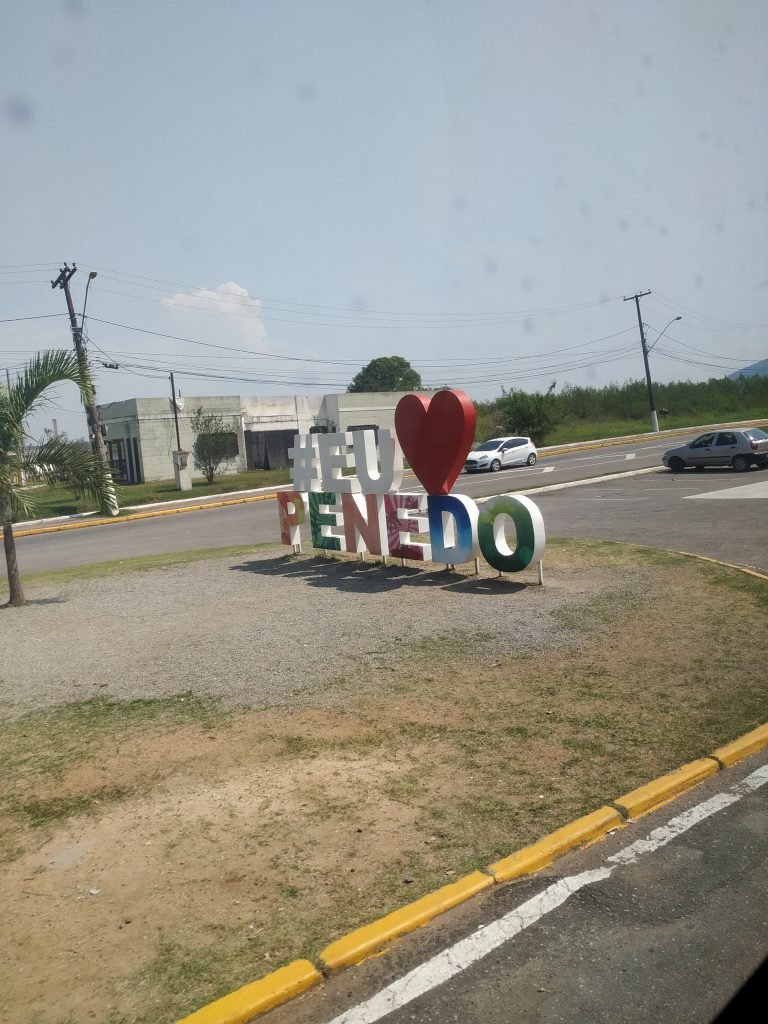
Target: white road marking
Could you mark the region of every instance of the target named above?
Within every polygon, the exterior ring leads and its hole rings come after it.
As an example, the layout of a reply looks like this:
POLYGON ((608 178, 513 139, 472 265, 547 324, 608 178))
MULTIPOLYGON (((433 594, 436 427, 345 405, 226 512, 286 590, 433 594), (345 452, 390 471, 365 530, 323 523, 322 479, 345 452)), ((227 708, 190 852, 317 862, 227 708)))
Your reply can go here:
POLYGON ((635 863, 639 857, 659 849, 700 822, 768 783, 768 765, 760 768, 732 787, 728 793, 718 794, 672 819, 664 826, 654 830, 644 839, 631 844, 606 859, 615 866, 598 868, 560 879, 496 921, 480 927, 472 934, 449 947, 383 989, 367 1000, 335 1017, 329 1024, 373 1024, 447 981, 507 942, 549 913, 562 905, 575 893, 584 887, 607 879, 618 866, 635 863))
POLYGON ((549 473, 554 472, 555 467, 553 466, 548 466, 543 468, 542 472, 545 473, 549 473))
POLYGON ((465 939, 448 948, 382 990, 370 999, 335 1018, 329 1024, 372 1024, 458 974, 567 901, 570 896, 585 886, 609 877, 614 869, 602 868, 560 880, 492 924, 482 927, 465 939))
POLYGON ((730 793, 717 795, 670 821, 667 825, 654 830, 645 839, 639 840, 606 859, 609 863, 622 864, 631 864, 636 862, 640 856, 654 851, 665 845, 697 823, 738 801, 741 796, 730 793))
POLYGON ((684 497, 689 500, 699 500, 703 499, 707 500, 726 499, 764 499, 768 498, 768 480, 763 480, 757 483, 746 485, 737 485, 726 489, 702 494, 686 495, 684 497))
POLYGON ((625 457, 626 460, 631 460, 636 458, 636 453, 627 453, 625 457))

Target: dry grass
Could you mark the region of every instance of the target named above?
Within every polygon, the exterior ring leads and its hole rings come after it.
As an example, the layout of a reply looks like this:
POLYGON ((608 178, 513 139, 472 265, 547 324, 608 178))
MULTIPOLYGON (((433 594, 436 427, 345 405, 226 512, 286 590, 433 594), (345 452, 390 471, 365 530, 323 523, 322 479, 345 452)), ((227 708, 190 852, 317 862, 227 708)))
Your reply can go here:
POLYGON ((0 978, 13 1021, 57 1024, 94 1018, 114 1024, 163 1024, 297 956, 309 956, 341 933, 514 850, 585 811, 740 734, 767 718, 761 636, 765 627, 766 584, 718 567, 622 545, 568 542, 550 547, 547 577, 575 576, 595 564, 615 572, 615 586, 569 615, 568 626, 584 633, 580 647, 525 656, 498 655, 490 637, 460 636, 413 644, 396 658, 382 650, 378 687, 358 690, 350 678, 328 678, 326 688, 339 694, 338 707, 287 712, 222 711, 193 697, 124 703, 96 701, 29 715, 0 727, 0 825, 4 839, 0 898, 6 908, 6 952, 0 978), (623 572, 647 569, 648 591, 625 585, 623 572))

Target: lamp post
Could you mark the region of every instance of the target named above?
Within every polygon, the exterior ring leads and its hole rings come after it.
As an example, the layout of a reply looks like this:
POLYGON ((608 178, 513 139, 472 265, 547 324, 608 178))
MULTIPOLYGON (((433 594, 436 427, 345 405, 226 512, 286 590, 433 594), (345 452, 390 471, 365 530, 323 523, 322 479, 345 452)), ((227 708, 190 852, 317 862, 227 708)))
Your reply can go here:
MULTIPOLYGON (((662 331, 658 335, 653 344, 647 348, 645 355, 645 362, 647 373, 647 377, 649 393, 651 397, 651 403, 652 417, 655 413, 655 400, 653 396, 651 379, 648 364, 647 355, 656 345, 668 329, 671 324, 682 319, 682 315, 678 315, 670 320, 662 331)), ((666 429, 666 418, 668 414, 668 409, 662 409, 661 413, 664 419, 664 424, 666 429)), ((658 423, 656 428, 658 431, 658 423)))
POLYGON ((91 281, 97 277, 97 272, 91 271, 88 276, 85 292, 83 308, 81 315, 81 332, 84 330, 85 314, 87 304, 88 292, 91 281))
POLYGON ((663 330, 659 333, 654 343, 650 346, 648 350, 649 352, 654 348, 661 338, 666 332, 671 324, 682 319, 682 315, 678 315, 670 320, 663 330))

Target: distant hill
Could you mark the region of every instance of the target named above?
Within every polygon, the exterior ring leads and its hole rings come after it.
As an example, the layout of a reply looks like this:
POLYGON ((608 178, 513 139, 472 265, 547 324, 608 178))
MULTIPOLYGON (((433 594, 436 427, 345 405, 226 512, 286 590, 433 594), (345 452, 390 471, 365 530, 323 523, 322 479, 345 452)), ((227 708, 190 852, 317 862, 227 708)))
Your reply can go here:
POLYGON ((729 379, 736 379, 743 376, 750 376, 755 375, 764 376, 768 376, 768 359, 764 359, 738 370, 729 375, 729 379))

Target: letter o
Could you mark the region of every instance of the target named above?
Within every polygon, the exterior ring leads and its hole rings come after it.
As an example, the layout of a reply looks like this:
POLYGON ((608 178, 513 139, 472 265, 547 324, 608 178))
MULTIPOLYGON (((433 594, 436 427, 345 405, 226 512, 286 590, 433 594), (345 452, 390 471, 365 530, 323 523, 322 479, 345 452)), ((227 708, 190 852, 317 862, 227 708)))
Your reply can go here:
POLYGON ((521 495, 506 494, 493 497, 480 506, 477 530, 479 545, 485 559, 493 567, 502 572, 519 572, 542 557, 545 549, 545 531, 543 518, 537 505, 529 499, 521 495), (516 533, 516 545, 514 551, 510 548, 505 535, 503 522, 499 517, 503 514, 508 515, 514 522, 516 533))

